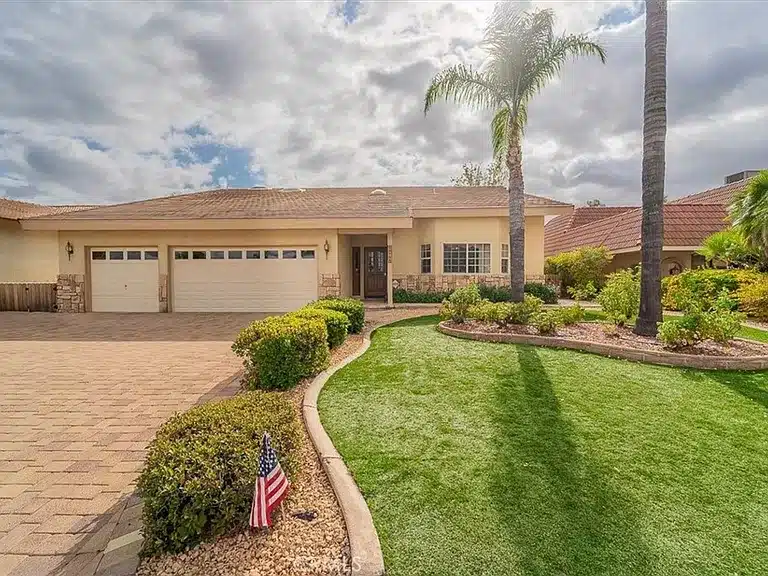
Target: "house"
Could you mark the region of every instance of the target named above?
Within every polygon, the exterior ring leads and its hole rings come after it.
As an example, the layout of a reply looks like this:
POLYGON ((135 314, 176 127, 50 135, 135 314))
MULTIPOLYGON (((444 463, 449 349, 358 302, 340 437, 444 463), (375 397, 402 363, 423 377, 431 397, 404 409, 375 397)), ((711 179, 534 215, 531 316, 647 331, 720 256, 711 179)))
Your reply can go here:
MULTIPOLYGON (((704 258, 695 253, 709 235, 727 228, 728 206, 739 192, 743 190, 757 171, 746 171, 726 177, 724 185, 680 198, 664 204, 664 241, 662 255, 662 274, 667 275, 704 265, 704 258)), ((545 229, 545 257, 583 247, 606 246, 614 255, 608 272, 640 264, 641 260, 641 242, 642 208, 633 206, 611 207, 602 206, 592 207, 575 207, 572 214, 562 215, 547 222, 545 229)))
POLYGON ((4 198, 0 198, 0 282, 55 282, 58 274, 58 233, 54 230, 24 230, 21 224, 22 219, 55 214, 61 214, 89 207, 81 205, 57 206, 48 206, 4 198))
MULTIPOLYGON (((383 188, 231 189, 192 193, 21 220, 24 231, 58 234, 58 310, 75 312, 92 311, 235 311, 280 312, 292 309, 320 296, 337 295, 381 299, 391 304, 393 288, 448 290, 475 280, 499 284, 507 281, 509 262, 507 193, 503 187, 391 187, 383 188)), ((526 252, 525 271, 528 278, 543 278, 545 217, 571 213, 573 205, 527 194, 525 205, 526 252)))

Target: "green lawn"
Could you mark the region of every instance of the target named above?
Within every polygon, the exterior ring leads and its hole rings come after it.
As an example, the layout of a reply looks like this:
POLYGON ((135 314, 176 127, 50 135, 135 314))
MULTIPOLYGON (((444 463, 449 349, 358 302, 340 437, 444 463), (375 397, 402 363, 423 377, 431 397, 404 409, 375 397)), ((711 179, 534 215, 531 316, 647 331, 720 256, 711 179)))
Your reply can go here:
MULTIPOLYGON (((768 331, 763 330, 747 326, 742 326, 741 329, 737 335, 739 337, 768 343, 768 331)), ((587 310, 585 313, 585 319, 589 321, 603 320, 607 317, 604 312, 597 310, 587 310)), ((665 314, 664 319, 676 317, 673 315, 665 314)))
POLYGON ((320 397, 320 417, 361 488, 372 511, 390 576, 457 575, 745 575, 768 574, 768 373, 703 372, 644 365, 569 351, 458 340, 436 332, 434 317, 407 321, 376 331, 370 351, 331 378, 320 397))

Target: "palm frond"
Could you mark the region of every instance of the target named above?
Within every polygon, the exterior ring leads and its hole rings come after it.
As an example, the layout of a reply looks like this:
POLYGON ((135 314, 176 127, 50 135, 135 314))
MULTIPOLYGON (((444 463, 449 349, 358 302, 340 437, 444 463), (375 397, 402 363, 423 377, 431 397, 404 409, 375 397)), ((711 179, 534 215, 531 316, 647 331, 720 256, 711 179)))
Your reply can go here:
POLYGON ((475 70, 471 67, 460 64, 449 68, 435 75, 426 92, 424 104, 425 115, 437 100, 449 100, 482 110, 495 109, 504 104, 505 98, 498 86, 494 85, 493 79, 475 70))
POLYGON ((730 209, 731 218, 734 226, 739 229, 752 246, 757 249, 768 252, 768 170, 762 172, 752 179, 747 187, 735 200, 730 209))
POLYGON ((570 59, 574 59, 578 57, 598 56, 603 64, 606 60, 605 51, 600 45, 592 41, 584 34, 578 35, 563 35, 553 39, 548 46, 529 61, 529 65, 521 82, 523 97, 527 100, 531 98, 542 89, 551 80, 559 75, 564 64, 570 59))
POLYGON ((508 107, 503 107, 495 114, 492 120, 491 125, 492 148, 494 158, 506 158, 509 142, 509 134, 511 126, 510 117, 511 119, 511 111, 508 107))

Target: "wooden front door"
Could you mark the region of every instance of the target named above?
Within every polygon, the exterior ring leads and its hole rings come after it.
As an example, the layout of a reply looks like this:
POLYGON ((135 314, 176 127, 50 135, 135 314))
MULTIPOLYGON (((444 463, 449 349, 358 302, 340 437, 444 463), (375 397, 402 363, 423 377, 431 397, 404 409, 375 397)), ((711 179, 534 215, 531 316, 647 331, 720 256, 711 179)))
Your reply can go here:
POLYGON ((364 297, 369 298, 386 297, 387 291, 387 247, 376 247, 374 248, 365 248, 365 273, 364 277, 365 289, 364 297))
POLYGON ((360 296, 361 274, 361 252, 360 247, 352 247, 352 296, 360 296))

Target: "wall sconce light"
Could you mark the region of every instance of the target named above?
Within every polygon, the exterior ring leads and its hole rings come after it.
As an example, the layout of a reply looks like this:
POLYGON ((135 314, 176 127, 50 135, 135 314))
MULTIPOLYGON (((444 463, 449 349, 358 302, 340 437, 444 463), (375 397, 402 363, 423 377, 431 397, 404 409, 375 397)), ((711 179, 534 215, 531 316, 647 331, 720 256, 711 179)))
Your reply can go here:
POLYGON ((324 251, 327 259, 330 251, 330 246, 327 239, 326 239, 323 246, 324 251))
POLYGON ((69 242, 67 242, 65 246, 65 250, 68 256, 68 258, 71 262, 71 257, 74 253, 74 246, 69 242))

